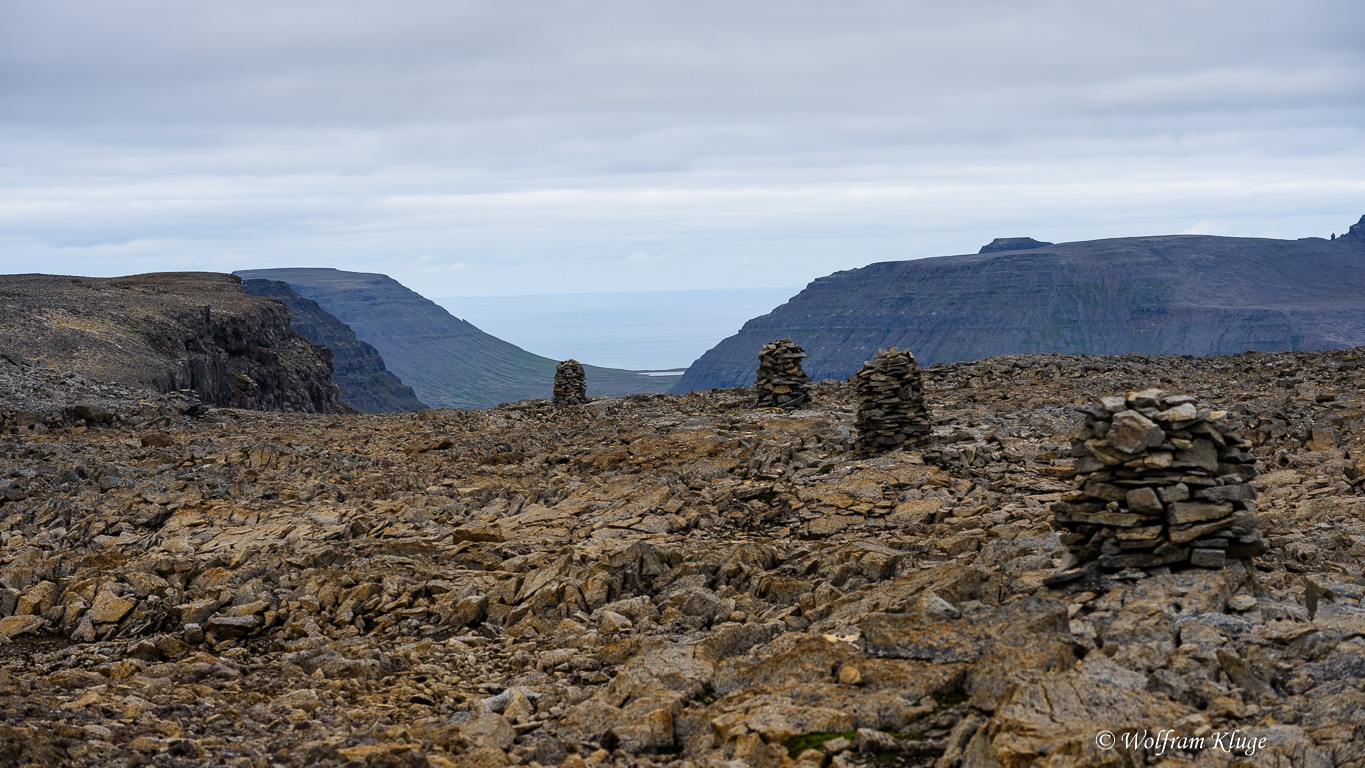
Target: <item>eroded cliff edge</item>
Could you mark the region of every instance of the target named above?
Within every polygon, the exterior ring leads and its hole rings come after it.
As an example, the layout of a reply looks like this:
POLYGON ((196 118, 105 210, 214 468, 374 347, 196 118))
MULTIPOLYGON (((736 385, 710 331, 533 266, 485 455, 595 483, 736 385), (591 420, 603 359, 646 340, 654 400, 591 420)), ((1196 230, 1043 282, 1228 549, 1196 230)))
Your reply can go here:
POLYGON ((308 340, 331 349, 333 354, 333 376, 345 404, 361 413, 385 413, 423 410, 428 407, 419 400, 413 390, 387 369, 384 359, 375 347, 359 339, 349 326, 321 308, 316 302, 300 295, 282 281, 259 279, 245 279, 242 285, 249 295, 279 299, 289 308, 291 315, 291 329, 308 340))
POLYGON ((15 359, 52 363, 100 380, 162 392, 191 390, 206 404, 262 410, 322 413, 349 413, 332 381, 332 350, 312 343, 290 330, 290 313, 282 302, 245 295, 239 278, 225 274, 180 271, 113 278, 74 277, 33 274, 0 276, 0 351, 15 359))

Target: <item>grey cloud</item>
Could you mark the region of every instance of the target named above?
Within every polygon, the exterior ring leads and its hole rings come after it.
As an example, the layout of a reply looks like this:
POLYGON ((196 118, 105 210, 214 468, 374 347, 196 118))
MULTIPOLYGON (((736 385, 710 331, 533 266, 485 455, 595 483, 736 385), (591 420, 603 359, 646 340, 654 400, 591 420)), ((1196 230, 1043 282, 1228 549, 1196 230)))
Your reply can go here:
POLYGON ((1365 6, 1353 0, 1090 2, 587 2, 547 3, 483 2, 54 2, 0 4, 0 269, 17 272, 30 263, 150 266, 195 257, 218 265, 253 256, 261 267, 301 259, 391 259, 466 264, 463 280, 507 280, 518 265, 537 264, 549 290, 569 279, 624 280, 607 272, 635 252, 680 254, 630 279, 699 280, 680 263, 711 265, 720 279, 757 280, 793 252, 802 270, 782 285, 867 261, 964 249, 996 226, 1024 227, 1047 238, 1182 230, 1208 218, 1237 235, 1239 223, 1279 217, 1288 235, 1365 208, 1365 103, 1365 6), (1318 206, 1318 219, 1299 212, 1302 204, 1318 206))

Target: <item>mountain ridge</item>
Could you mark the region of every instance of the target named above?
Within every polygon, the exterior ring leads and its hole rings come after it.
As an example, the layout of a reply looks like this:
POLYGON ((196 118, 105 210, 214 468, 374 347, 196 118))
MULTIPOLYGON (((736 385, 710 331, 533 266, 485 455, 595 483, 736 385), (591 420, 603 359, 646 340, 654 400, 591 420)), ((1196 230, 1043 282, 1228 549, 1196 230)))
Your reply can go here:
MULTIPOLYGON (((415 391, 421 401, 433 407, 482 408, 524 399, 550 397, 556 361, 536 355, 481 330, 386 275, 319 268, 240 269, 235 274, 247 279, 280 280, 349 326, 358 338, 378 348, 390 370, 415 391)), ((623 395, 666 390, 676 380, 671 377, 652 377, 628 371, 585 365, 589 396, 623 395)))
POLYGON ((279 299, 289 308, 291 317, 290 326, 292 330, 312 342, 330 348, 333 353, 333 379, 340 391, 343 402, 360 413, 382 413, 424 410, 428 407, 418 399, 413 391, 388 369, 377 348, 358 339, 351 328, 323 309, 315 302, 300 295, 283 282, 260 279, 245 279, 242 286, 249 295, 279 299))
POLYGON ((1195 354, 1342 348, 1365 343, 1365 219, 1337 239, 1283 240, 1185 235, 1115 238, 873 264, 816 279, 790 301, 755 319, 692 363, 672 392, 752 384, 757 351, 763 343, 789 336, 807 350, 806 371, 816 379, 848 377, 881 347, 909 348, 922 363, 962 361, 1015 353, 1140 354, 1195 354))

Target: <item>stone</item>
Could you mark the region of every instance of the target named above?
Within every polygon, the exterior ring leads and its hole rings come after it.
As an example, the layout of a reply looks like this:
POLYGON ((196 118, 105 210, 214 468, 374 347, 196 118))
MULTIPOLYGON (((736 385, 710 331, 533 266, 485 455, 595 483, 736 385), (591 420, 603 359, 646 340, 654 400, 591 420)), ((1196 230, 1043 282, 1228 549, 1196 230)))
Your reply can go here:
POLYGON ((1165 438, 1160 426, 1136 411, 1126 410, 1113 415, 1111 425, 1104 439, 1104 445, 1122 453, 1131 455, 1161 445, 1165 438))
POLYGON ((900 742, 893 736, 882 731, 869 728, 858 728, 855 734, 857 751, 863 753, 872 753, 896 751, 900 749, 900 742))
POLYGON ((501 750, 509 749, 516 737, 516 731, 506 717, 495 713, 481 713, 473 716, 465 723, 462 729, 463 736, 474 748, 484 748, 489 747, 501 750))
POLYGON ((209 618, 203 626, 206 631, 215 633, 221 637, 233 638, 246 636, 262 625, 262 618, 258 615, 234 616, 226 616, 220 615, 209 618))
POLYGON ((44 580, 38 583, 23 594, 18 600, 14 611, 15 615, 25 615, 42 614, 51 608, 56 592, 56 585, 52 582, 44 580))
POLYGON ((1139 487, 1127 492, 1125 498, 1128 508, 1135 513, 1145 515, 1160 515, 1164 510, 1156 491, 1150 487, 1139 487))
POLYGON ((1195 502, 1175 502, 1170 505, 1168 513, 1168 520, 1174 525, 1206 521, 1228 517, 1233 513, 1233 504, 1226 502, 1195 502))
POLYGON ((1193 421, 1197 416, 1197 408, 1193 403, 1185 402, 1157 413, 1154 417, 1154 420, 1172 422, 1184 422, 1193 421))
POLYGON ((98 593, 92 606, 87 614, 96 624, 107 624, 119 622, 137 605, 136 601, 118 596, 106 587, 98 593))
POLYGON ((31 615, 17 615, 0 618, 0 635, 8 639, 31 633, 36 633, 42 629, 45 623, 42 617, 31 615))

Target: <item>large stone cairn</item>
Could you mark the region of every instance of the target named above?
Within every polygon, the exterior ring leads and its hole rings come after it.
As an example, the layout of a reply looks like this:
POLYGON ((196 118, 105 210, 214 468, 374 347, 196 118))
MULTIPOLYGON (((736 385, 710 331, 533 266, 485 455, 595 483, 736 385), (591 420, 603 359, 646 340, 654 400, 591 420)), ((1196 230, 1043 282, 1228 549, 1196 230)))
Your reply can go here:
POLYGON ((1103 398, 1100 404, 1079 406, 1087 418, 1071 449, 1078 477, 1076 492, 1051 507, 1057 524, 1065 531, 1061 539, 1073 555, 1073 564, 1097 563, 1109 570, 1195 566, 1220 569, 1231 558, 1251 558, 1264 552, 1255 506, 1256 491, 1248 482, 1257 474, 1249 443, 1233 432, 1225 419, 1227 414, 1199 409, 1191 396, 1151 390, 1103 398))
POLYGON ((927 437, 932 429, 924 402, 920 370, 912 354, 892 347, 881 351, 855 374, 854 387, 857 403, 855 448, 859 453, 872 454, 894 450, 908 443, 916 443, 927 437))
POLYGON ((757 407, 776 407, 792 410, 810 402, 808 387, 810 379, 802 369, 801 360, 807 356, 803 349, 788 337, 765 345, 759 350, 759 365, 756 377, 757 407))
POLYGON ((553 403, 557 405, 574 405, 588 402, 584 370, 581 364, 572 358, 557 364, 553 390, 553 403))

